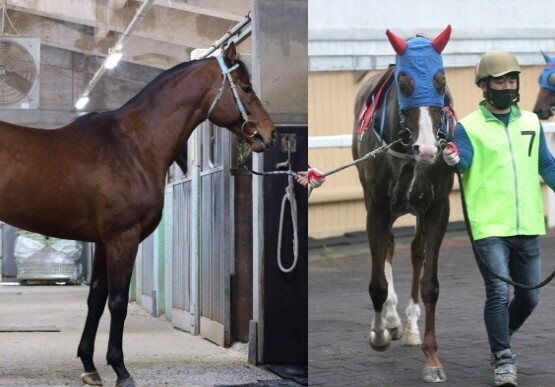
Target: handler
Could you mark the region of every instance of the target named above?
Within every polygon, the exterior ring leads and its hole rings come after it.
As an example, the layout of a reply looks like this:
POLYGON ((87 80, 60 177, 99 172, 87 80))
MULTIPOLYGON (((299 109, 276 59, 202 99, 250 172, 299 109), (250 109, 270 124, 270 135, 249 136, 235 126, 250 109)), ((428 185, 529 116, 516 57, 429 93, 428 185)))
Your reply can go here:
POLYGON ((474 241, 474 253, 485 284, 486 298, 484 312, 484 319, 490 347, 495 386, 517 386, 517 367, 511 347, 511 337, 531 314, 539 300, 539 290, 514 289, 514 298, 510 301, 510 289, 508 284, 494 277, 484 266, 478 257, 478 252, 494 271, 499 275, 527 285, 535 285, 541 281, 540 275, 541 269, 539 235, 545 234, 545 227, 541 188, 538 173, 551 189, 555 191, 555 161, 546 145, 543 129, 537 115, 518 108, 520 67, 513 54, 500 50, 492 50, 483 54, 476 68, 475 84, 483 91, 484 100, 479 103, 479 109, 460 120, 455 130, 454 143, 445 148, 443 155, 445 162, 463 175, 462 182, 465 194, 465 203, 474 241))

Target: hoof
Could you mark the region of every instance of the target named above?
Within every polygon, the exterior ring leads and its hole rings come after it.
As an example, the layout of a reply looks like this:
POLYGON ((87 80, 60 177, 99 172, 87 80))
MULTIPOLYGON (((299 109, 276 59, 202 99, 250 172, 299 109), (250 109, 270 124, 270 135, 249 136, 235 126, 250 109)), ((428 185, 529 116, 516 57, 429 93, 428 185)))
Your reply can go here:
POLYGON ((386 328, 389 330, 391 337, 392 340, 398 340, 402 338, 402 331, 401 327, 400 327, 394 326, 396 327, 386 328))
POLYGON ((421 340, 419 332, 415 332, 405 331, 402 336, 402 346, 417 346, 421 344, 421 340))
POLYGON ((445 382, 447 379, 442 367, 431 367, 429 368, 424 368, 423 371, 423 380, 424 382, 433 383, 445 382))
POLYGON ((136 387, 136 386, 132 377, 130 375, 130 377, 126 379, 116 383, 115 387, 136 387))
POLYGON ((382 352, 388 349, 391 343, 391 337, 390 332, 386 329, 383 334, 379 336, 373 331, 370 332, 369 343, 370 347, 375 351, 382 352))
POLYGON ((85 384, 89 385, 98 386, 103 386, 102 381, 100 376, 97 371, 93 371, 95 372, 86 373, 82 373, 81 375, 81 379, 85 384))

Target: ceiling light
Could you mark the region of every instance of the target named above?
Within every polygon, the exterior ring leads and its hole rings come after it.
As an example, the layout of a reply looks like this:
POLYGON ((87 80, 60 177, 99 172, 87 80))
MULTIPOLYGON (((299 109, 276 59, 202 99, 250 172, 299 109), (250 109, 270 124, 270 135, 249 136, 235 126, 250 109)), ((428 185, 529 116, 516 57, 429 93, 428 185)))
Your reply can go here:
POLYGON ((104 67, 108 69, 110 69, 115 68, 122 57, 123 53, 116 51, 114 51, 107 57, 104 63, 104 67))
POLYGON ((89 97, 85 96, 82 96, 82 98, 81 96, 77 102, 76 101, 75 108, 79 110, 84 108, 87 105, 89 101, 89 97))

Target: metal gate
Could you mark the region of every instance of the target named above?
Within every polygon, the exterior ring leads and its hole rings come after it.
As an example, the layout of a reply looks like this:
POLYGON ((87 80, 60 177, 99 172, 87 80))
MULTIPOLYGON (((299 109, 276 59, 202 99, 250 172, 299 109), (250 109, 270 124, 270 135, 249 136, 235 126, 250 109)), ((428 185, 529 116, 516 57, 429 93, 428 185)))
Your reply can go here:
POLYGON ((172 198, 172 244, 171 291, 172 303, 171 318, 174 326, 192 333, 200 335, 224 347, 230 343, 230 267, 233 249, 233 218, 231 200, 231 181, 229 173, 231 135, 227 130, 213 126, 210 122, 205 122, 198 127, 189 141, 187 174, 183 173, 173 165, 172 198))

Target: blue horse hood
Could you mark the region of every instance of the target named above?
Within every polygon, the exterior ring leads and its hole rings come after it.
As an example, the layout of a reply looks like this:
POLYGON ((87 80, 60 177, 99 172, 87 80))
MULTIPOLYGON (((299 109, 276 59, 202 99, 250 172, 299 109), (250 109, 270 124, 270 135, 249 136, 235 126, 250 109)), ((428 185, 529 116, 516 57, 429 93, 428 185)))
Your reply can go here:
POLYGON ((555 86, 550 84, 548 80, 549 76, 554 73, 555 73, 555 57, 551 57, 542 52, 542 54, 544 57, 547 64, 542 73, 540 76, 539 83, 540 83, 540 87, 545 88, 554 92, 555 92, 555 86))
POLYGON ((413 80, 415 87, 413 94, 409 97, 405 97, 398 91, 399 105, 401 109, 406 109, 424 106, 429 106, 444 107, 444 94, 438 93, 433 84, 433 77, 438 72, 444 72, 443 62, 441 56, 432 45, 429 39, 421 37, 416 37, 407 41, 407 49, 403 54, 397 56, 396 63, 395 78, 397 79, 400 73, 408 74, 413 80))

